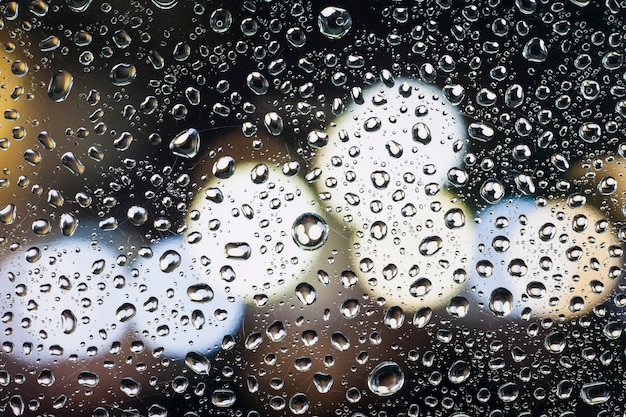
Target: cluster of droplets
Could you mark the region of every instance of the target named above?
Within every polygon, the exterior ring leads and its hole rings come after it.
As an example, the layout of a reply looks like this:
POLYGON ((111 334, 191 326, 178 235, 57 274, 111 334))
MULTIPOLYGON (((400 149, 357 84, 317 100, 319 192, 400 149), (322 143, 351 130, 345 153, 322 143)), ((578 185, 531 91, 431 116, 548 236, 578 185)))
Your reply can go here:
MULTIPOLYGON (((620 412, 625 399, 610 370, 622 367, 620 314, 626 305, 622 281, 625 200, 620 189, 626 146, 622 141, 626 111, 623 40, 624 6, 619 2, 517 0, 509 6, 495 0, 464 6, 445 0, 410 6, 367 3, 362 8, 302 3, 243 2, 241 6, 154 0, 118 5, 81 0, 34 2, 2 4, 7 96, 0 150, 7 158, 0 183, 1 269, 10 283, 3 292, 2 352, 37 368, 28 375, 11 365, 0 371, 0 389, 21 385, 0 398, 13 415, 77 408, 83 402, 69 392, 50 398, 48 389, 71 377, 80 392, 120 404, 166 392, 165 397, 186 396, 190 417, 225 408, 241 414, 251 398, 249 417, 269 413, 354 415, 354 409, 389 407, 412 417, 430 413, 456 416, 525 413, 528 403, 574 414, 620 412), (68 236, 102 253, 67 251, 68 236), (46 393, 27 399, 32 386, 46 393), (172 19, 172 27, 163 29, 162 19, 172 19)), ((165 416, 172 401, 165 399, 140 411, 129 409, 123 413, 165 416)), ((109 416, 110 407, 86 400, 96 416, 109 416)))

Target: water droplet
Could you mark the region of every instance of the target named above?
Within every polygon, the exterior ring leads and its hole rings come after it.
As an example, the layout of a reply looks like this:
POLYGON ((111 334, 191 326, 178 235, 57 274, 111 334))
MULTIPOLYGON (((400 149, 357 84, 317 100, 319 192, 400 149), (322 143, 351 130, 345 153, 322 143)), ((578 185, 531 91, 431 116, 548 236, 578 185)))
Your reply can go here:
POLYGON ((548 55, 548 51, 544 41, 540 38, 534 37, 527 42, 524 46, 522 53, 523 57, 530 62, 534 62, 538 63, 546 61, 548 55))
POLYGON ((508 289, 500 287, 493 290, 490 296, 489 305, 490 310, 498 317, 502 317, 506 316, 512 312, 513 306, 513 295, 508 289))
POLYGON ((431 319, 433 314, 433 310, 429 307, 422 307, 415 312, 413 320, 413 324, 418 328, 423 328, 429 323, 431 319))
POLYGON ((71 73, 62 69, 55 72, 51 78, 48 88, 48 95, 53 101, 58 102, 64 101, 68 96, 73 86, 74 78, 71 73))
POLYGON ((278 113, 274 112, 270 112, 265 115, 264 120, 264 124, 269 133, 275 136, 277 136, 281 134, 283 130, 283 119, 278 113))
POLYGON ((255 94, 260 96, 264 95, 268 92, 269 88, 269 83, 263 74, 255 71, 248 74, 246 80, 248 88, 255 94))
POLYGON ((63 165, 72 173, 77 176, 83 175, 85 171, 85 167, 79 159, 71 152, 67 152, 62 155, 61 160, 63 165))
POLYGON ((419 142, 425 145, 431 142, 432 136, 430 130, 426 124, 422 122, 418 122, 413 126, 412 131, 412 137, 414 141, 419 142))
POLYGON ((182 260, 180 255, 177 251, 173 250, 166 250, 161 256, 159 260, 159 266, 162 271, 168 273, 173 271, 180 266, 182 260))
POLYGON ((270 324, 266 330, 266 334, 272 342, 279 342, 283 340, 287 335, 286 329, 281 321, 275 321, 271 324, 270 324))
POLYGON ((302 393, 297 393, 290 399, 289 404, 289 408, 292 413, 296 415, 300 415, 306 413, 310 406, 310 402, 306 394, 302 393))
POLYGON ((336 349, 340 351, 344 351, 348 349, 350 346, 350 342, 348 338, 342 333, 338 331, 334 332, 331 336, 331 345, 336 349))
POLYGON ((342 8, 330 6, 323 9, 318 16, 318 26, 321 34, 330 39, 339 39, 346 35, 352 26, 352 19, 348 11, 342 8))
POLYGON ((233 157, 227 156, 222 156, 215 162, 212 168, 212 172, 217 178, 222 179, 226 179, 232 176, 235 172, 235 161, 233 157))
POLYGON ((214 292, 211 287, 207 284, 203 283, 199 283, 189 286, 187 289, 187 294, 190 300, 196 302, 210 302, 214 297, 214 292))
POLYGON ((404 373, 397 363, 391 361, 387 361, 379 364, 371 371, 368 377, 368 386, 371 392, 379 396, 389 396, 398 392, 402 387, 404 383, 404 373))
POLYGON ((466 381, 470 376, 471 371, 471 367, 466 361, 458 360, 451 365, 448 371, 448 378, 452 383, 456 384, 460 384, 466 381))
POLYGON ((360 309, 360 305, 357 299, 350 298, 345 300, 340 307, 340 312, 342 316, 348 319, 354 318, 359 315, 360 309))
POLYGON ((227 259, 233 259, 246 260, 250 258, 252 251, 251 247, 247 243, 243 242, 232 242, 226 244, 224 248, 227 259))
POLYGON ((96 373, 89 371, 83 371, 79 373, 78 378, 78 383, 83 386, 90 387, 94 387, 98 384, 100 379, 99 377, 96 373))
POLYGON ((414 297, 420 297, 424 296, 430 292, 432 288, 432 282, 427 278, 421 277, 423 278, 419 278, 412 283, 409 289, 410 294, 414 297))
POLYGON ((232 406, 236 401, 236 394, 232 390, 224 389, 215 389, 211 395, 211 401, 214 406, 221 408, 227 408, 232 406))
POLYGON ((505 196, 505 191, 504 187, 501 182, 496 179, 491 178, 485 181, 482 185, 480 189, 480 195, 486 202, 490 204, 494 204, 501 200, 505 196))
POLYGON ((310 250, 315 250, 322 246, 326 241, 328 237, 329 227, 323 218, 319 215, 315 213, 303 213, 294 222, 292 226, 292 237, 294 241, 301 249, 310 250))
POLYGON ((449 302, 448 306, 446 308, 447 312, 454 317, 463 318, 468 314, 469 306, 469 302, 466 298, 461 296, 457 296, 452 298, 449 302))
POLYGON ((564 334, 560 332, 553 332, 545 336, 544 343, 544 347, 551 353, 557 354, 562 353, 566 346, 566 339, 564 334))
POLYGON ((124 303, 117 309, 116 314, 116 318, 121 322, 125 322, 133 318, 136 314, 136 309, 134 305, 130 303, 124 303))
POLYGON ((316 372, 313 377, 313 382, 318 392, 323 393, 328 393, 333 385, 333 378, 329 373, 316 372))
POLYGON ((519 388, 517 384, 509 382, 502 385, 498 388, 497 393, 498 397, 504 402, 513 402, 518 398, 519 394, 519 388))
POLYGON ((165 10, 171 9, 177 5, 179 0, 152 0, 152 3, 160 9, 165 10))
POLYGON ((9 402, 9 406, 11 410, 16 417, 22 416, 24 413, 25 409, 25 405, 21 396, 19 395, 14 395, 10 397, 9 402))
POLYGON ((603 195, 610 195, 617 191, 618 187, 618 183, 615 178, 611 176, 607 176, 602 178, 598 184, 597 188, 599 192, 603 195))
POLYGON ((86 10, 90 5, 92 2, 92 0, 66 0, 66 2, 68 6, 72 11, 77 12, 82 12, 86 10))
POLYGON ((370 236, 375 239, 377 240, 381 240, 385 238, 387 234, 387 225, 382 221, 376 221, 371 225, 370 230, 370 236))
POLYGON ((62 329, 65 334, 72 334, 75 330, 77 325, 77 321, 76 317, 71 310, 67 309, 61 313, 61 325, 62 329))
POLYGON ((12 224, 15 220, 17 212, 17 207, 13 204, 8 204, 1 209, 0 210, 0 222, 7 225, 12 224))
POLYGON ((315 288, 311 285, 305 282, 304 282, 297 285, 295 289, 295 294, 298 299, 303 305, 307 306, 311 305, 315 302, 317 298, 317 294, 315 288))
POLYGON ((218 8, 211 15, 209 21, 210 26, 213 31, 217 33, 223 33, 227 31, 231 27, 232 23, 232 17, 231 13, 227 10, 222 8, 218 8))
POLYGON ((185 158, 194 158, 198 153, 200 149, 200 137, 198 132, 195 128, 190 128, 181 132, 170 142, 169 147, 170 151, 175 155, 185 158))
POLYGON ((490 142, 495 135, 495 130, 491 127, 483 123, 471 123, 468 127, 468 133, 471 138, 483 142, 490 142))
POLYGON ((444 215, 445 225, 450 229, 455 229, 463 227, 465 224, 466 220, 464 212, 461 208, 452 208, 447 211, 444 215))
POLYGON ((136 78, 137 74, 136 68, 133 64, 123 63, 119 63, 114 66, 110 72, 109 77, 113 84, 117 86, 124 86, 128 85, 136 78))
POLYGON ((189 351, 185 357, 185 363, 189 369, 199 375, 208 375, 211 368, 211 364, 208 358, 199 352, 195 351, 189 351))
POLYGON ((383 322, 389 328, 394 330, 401 328, 404 322, 405 318, 404 312, 401 307, 397 306, 393 306, 386 311, 383 322))
POLYGON ((53 385, 56 379, 51 369, 45 368, 40 373, 37 378, 37 382, 42 386, 47 387, 49 387, 53 385))
POLYGON ((263 338, 262 333, 258 332, 253 332, 247 336, 245 341, 244 344, 247 350, 254 350, 259 347, 262 343, 263 342, 263 338))
POLYGON ((129 377, 124 377, 120 382, 120 390, 129 397, 134 397, 138 396, 141 391, 141 385, 138 381, 134 379, 129 377))
POLYGON ((419 251, 422 255, 427 256, 431 256, 438 252, 443 246, 443 240, 438 236, 430 236, 423 239, 419 246, 419 251))
POLYGON ((582 386, 580 393, 580 397, 586 404, 593 405, 601 404, 607 402, 610 398, 610 390, 607 383, 603 382, 593 382, 591 383, 587 383, 582 386))

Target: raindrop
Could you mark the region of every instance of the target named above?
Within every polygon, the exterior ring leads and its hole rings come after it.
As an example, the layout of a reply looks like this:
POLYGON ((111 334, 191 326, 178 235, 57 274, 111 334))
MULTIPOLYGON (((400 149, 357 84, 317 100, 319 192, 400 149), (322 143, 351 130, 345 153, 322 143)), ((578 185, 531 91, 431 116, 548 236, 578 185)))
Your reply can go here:
POLYGON ((379 396, 389 396, 398 392, 402 387, 404 383, 404 373, 397 363, 391 361, 387 361, 379 364, 371 371, 368 377, 368 387, 373 393, 379 396))
POLYGON ((294 241, 301 249, 312 250, 319 248, 325 243, 328 237, 329 227, 322 217, 315 213, 304 213, 297 217, 292 226, 292 237, 294 241))
POLYGON ((195 351, 189 351, 185 357, 185 363, 189 369, 199 375, 207 375, 211 368, 211 364, 208 359, 204 355, 199 352, 195 351))
POLYGON ((68 71, 64 70, 59 70, 55 72, 50 81, 48 88, 48 95, 53 101, 58 102, 64 101, 68 96, 73 86, 74 78, 68 71))
POLYGON ((502 317, 506 316, 512 312, 513 306, 513 295, 508 289, 500 287, 493 290, 490 296, 489 305, 490 310, 498 317, 502 317))
POLYGON ((460 384, 464 382, 469 378, 471 371, 471 367, 466 361, 458 360, 451 365, 448 371, 448 378, 452 383, 456 384, 460 384))
POLYGON ((161 256, 159 260, 159 266, 162 271, 168 273, 173 271, 180 266, 181 262, 181 256, 177 251, 173 250, 166 250, 161 256))
POLYGON ((170 150, 174 155, 186 158, 193 158, 198 154, 200 147, 200 137, 198 132, 195 128, 190 128, 181 132, 170 142, 169 147, 170 150))
POLYGON ((352 19, 348 11, 342 8, 330 6, 323 9, 318 16, 318 26, 321 34, 330 39, 339 39, 346 35, 352 26, 352 19))
POLYGON ((311 305, 315 302, 317 298, 317 294, 315 288, 306 282, 301 282, 303 283, 298 284, 295 290, 295 294, 298 299, 303 305, 307 306, 311 305))
POLYGON ((117 86, 124 86, 128 85, 135 79, 137 74, 135 66, 131 64, 125 63, 119 63, 114 66, 111 70, 109 77, 113 84, 117 86))
POLYGON ((540 38, 534 37, 527 42, 524 46, 522 53, 523 57, 530 62, 536 62, 538 63, 546 61, 548 55, 548 51, 544 41, 540 38))
POLYGON ((580 391, 580 397, 586 404, 593 405, 601 404, 607 402, 610 398, 610 390, 607 383, 603 382, 593 382, 591 383, 587 383, 583 385, 580 391))
POLYGON ((76 317, 71 310, 67 309, 61 313, 61 325, 62 329, 65 334, 72 334, 75 330, 77 325, 77 321, 76 317))
POLYGON ((231 27, 232 23, 232 17, 231 13, 227 10, 222 8, 219 8, 212 13, 209 20, 209 23, 212 30, 217 33, 223 33, 227 31, 231 27))
POLYGON ((141 391, 141 386, 138 381, 134 379, 129 377, 121 378, 120 385, 120 390, 129 397, 134 397, 138 396, 141 391))
POLYGON ((190 300, 196 302, 210 302, 214 297, 214 292, 211 287, 207 284, 203 283, 199 283, 189 286, 187 289, 187 294, 190 300))

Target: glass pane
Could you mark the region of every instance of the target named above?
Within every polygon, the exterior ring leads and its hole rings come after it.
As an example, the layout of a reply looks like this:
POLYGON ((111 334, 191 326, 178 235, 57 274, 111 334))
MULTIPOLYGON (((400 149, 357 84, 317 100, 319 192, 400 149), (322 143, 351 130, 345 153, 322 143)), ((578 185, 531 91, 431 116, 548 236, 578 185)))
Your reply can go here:
POLYGON ((1 78, 0 174, 0 415, 5 416, 52 415, 103 416, 303 415, 328 416, 625 416, 624 288, 626 113, 626 2, 619 0, 481 0, 324 2, 148 0, 98 2, 90 0, 35 0, 0 3, 1 78))

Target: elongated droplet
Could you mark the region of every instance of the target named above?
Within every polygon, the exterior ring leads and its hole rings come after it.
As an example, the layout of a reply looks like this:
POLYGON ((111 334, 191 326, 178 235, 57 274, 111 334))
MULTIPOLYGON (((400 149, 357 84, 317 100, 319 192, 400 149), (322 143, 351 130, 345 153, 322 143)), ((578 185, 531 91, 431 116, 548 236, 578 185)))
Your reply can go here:
POLYGON ((61 69, 54 73, 50 81, 48 88, 48 95, 53 101, 58 102, 64 101, 68 96, 73 86, 74 78, 70 72, 61 69))
POLYGON ((191 370, 197 374, 202 375, 208 374, 211 367, 211 364, 207 358, 199 352, 195 351, 191 351, 186 354, 185 363, 191 370))
POLYGON ((77 324, 77 320, 75 316, 71 310, 67 309, 61 313, 62 330, 66 334, 70 334, 74 332, 76 328, 77 324))

